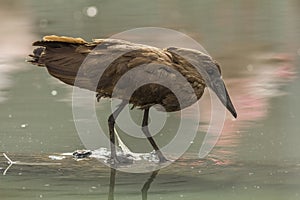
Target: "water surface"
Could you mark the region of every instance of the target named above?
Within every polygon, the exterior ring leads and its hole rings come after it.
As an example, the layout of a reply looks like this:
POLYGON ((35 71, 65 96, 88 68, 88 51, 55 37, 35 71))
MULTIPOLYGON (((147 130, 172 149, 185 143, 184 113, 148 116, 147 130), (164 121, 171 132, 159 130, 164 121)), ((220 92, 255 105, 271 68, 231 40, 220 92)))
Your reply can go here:
MULTIPOLYGON (((201 160, 196 157, 205 134, 206 125, 209 120, 209 98, 207 94, 201 101, 201 125, 197 136, 186 154, 177 162, 159 171, 152 183, 148 192, 148 199, 300 199, 300 138, 298 129, 300 108, 298 101, 300 94, 300 81, 298 77, 300 50, 300 31, 299 14, 300 4, 296 1, 204 1, 139 1, 135 0, 123 1, 40 1, 28 0, 22 1, 2 1, 1 7, 0 56, 0 152, 6 152, 11 159, 23 162, 36 163, 62 163, 58 165, 39 166, 29 165, 12 165, 5 176, 1 176, 0 187, 1 199, 107 199, 109 195, 110 179, 110 168, 93 159, 78 162, 68 157, 63 160, 51 160, 48 156, 84 148, 76 132, 72 114, 71 99, 72 89, 49 76, 45 69, 34 67, 24 62, 25 58, 32 50, 31 43, 48 34, 68 35, 90 39, 107 37, 129 29, 148 26, 170 28, 185 33, 203 45, 208 52, 221 64, 223 77, 238 113, 238 119, 234 121, 228 113, 220 140, 207 158, 201 160), (86 12, 89 7, 97 8, 96 14, 86 12)), ((115 186, 115 199, 142 199, 141 189, 152 174, 132 174, 117 171, 115 186)), ((138 150, 151 151, 147 141, 123 136, 128 145, 138 150)), ((171 116, 170 126, 155 137, 160 146, 169 141, 172 134, 172 120, 177 117, 171 116)), ((105 122, 110 113, 107 108, 109 101, 98 106, 100 124, 105 122)), ((0 157, 1 173, 7 168, 6 158, 0 157)), ((137 111, 136 116, 142 116, 137 111)))

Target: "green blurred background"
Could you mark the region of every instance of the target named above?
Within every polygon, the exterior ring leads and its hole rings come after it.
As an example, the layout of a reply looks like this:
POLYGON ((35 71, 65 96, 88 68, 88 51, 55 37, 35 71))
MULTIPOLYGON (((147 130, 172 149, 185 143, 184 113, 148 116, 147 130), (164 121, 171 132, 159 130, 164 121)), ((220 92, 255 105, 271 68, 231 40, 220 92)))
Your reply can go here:
MULTIPOLYGON (((205 160, 182 158, 183 160, 160 171, 151 188, 148 199, 300 199, 300 148, 299 119, 300 107, 298 102, 300 94, 300 81, 298 77, 300 52, 300 2, 296 0, 283 1, 235 0, 226 1, 216 0, 199 1, 195 0, 184 1, 170 0, 162 1, 126 0, 122 1, 94 0, 56 0, 50 1, 40 0, 1 0, 0 12, 0 152, 5 152, 12 157, 24 161, 47 160, 50 154, 69 152, 84 148, 76 132, 72 114, 72 88, 49 76, 45 68, 37 68, 25 62, 26 57, 33 49, 31 45, 33 41, 39 40, 45 35, 54 34, 81 37, 87 40, 94 38, 106 38, 123 31, 141 27, 162 27, 176 30, 188 35, 204 46, 207 51, 221 64, 223 76, 239 115, 238 120, 232 120, 231 116, 227 115, 221 138, 211 154, 205 160)), ((6 176, 0 177, 0 199, 107 199, 109 169, 100 163, 91 161, 84 163, 68 159, 62 167, 20 166, 13 166, 6 176)), ((140 188, 149 175, 118 173, 116 182, 116 199, 141 199, 140 188)), ((210 111, 207 94, 201 102, 202 120, 202 127, 186 155, 193 155, 197 153, 205 133, 205 125, 210 119, 204 115, 210 111)), ((176 114, 172 123, 172 117, 164 135, 159 133, 156 137, 160 145, 169 142, 172 124, 176 122, 176 114)), ((109 113, 108 102, 97 107, 101 123, 105 123, 109 113)), ((146 142, 123 136, 129 146, 146 147, 146 151, 151 149, 146 142)), ((3 172, 7 166, 4 157, 0 157, 0 168, 3 172)), ((142 113, 136 112, 138 116, 142 113)))

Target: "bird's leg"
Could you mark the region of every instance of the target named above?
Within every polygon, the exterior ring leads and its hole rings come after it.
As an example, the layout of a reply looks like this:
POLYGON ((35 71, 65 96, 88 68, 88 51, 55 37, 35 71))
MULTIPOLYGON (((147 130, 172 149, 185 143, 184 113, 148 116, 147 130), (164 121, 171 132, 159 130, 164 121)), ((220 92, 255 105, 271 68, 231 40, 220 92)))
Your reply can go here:
POLYGON ((152 146, 156 152, 158 156, 160 162, 164 162, 168 161, 164 156, 155 142, 150 133, 148 127, 149 110, 149 108, 147 108, 144 110, 144 114, 142 124, 142 130, 145 135, 152 146))
POLYGON ((115 139, 115 134, 114 129, 115 121, 118 116, 123 109, 127 103, 128 102, 123 101, 122 102, 116 110, 109 116, 108 120, 109 132, 110 137, 111 155, 111 160, 113 163, 111 164, 115 164, 118 163, 116 152, 115 139))

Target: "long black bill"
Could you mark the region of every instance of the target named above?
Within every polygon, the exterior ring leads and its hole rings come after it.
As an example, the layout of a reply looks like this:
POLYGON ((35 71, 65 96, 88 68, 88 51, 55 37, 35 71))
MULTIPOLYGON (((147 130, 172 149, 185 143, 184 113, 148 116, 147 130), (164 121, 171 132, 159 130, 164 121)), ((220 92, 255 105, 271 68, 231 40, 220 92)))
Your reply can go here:
POLYGON ((223 81, 221 78, 217 78, 219 79, 216 79, 211 83, 208 85, 215 93, 218 97, 222 103, 229 111, 235 118, 237 118, 237 114, 235 109, 231 101, 230 97, 223 81))

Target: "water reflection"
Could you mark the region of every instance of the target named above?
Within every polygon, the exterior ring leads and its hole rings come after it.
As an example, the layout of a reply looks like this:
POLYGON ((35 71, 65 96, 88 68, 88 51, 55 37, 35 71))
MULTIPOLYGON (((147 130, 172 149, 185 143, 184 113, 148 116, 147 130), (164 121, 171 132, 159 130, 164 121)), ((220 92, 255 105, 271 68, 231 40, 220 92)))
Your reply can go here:
POLYGON ((33 38, 31 34, 31 19, 23 17, 23 8, 15 5, 13 4, 1 4, 0 9, 0 23, 2 28, 0 30, 0 42, 1 46, 0 51, 0 103, 7 99, 7 94, 6 90, 14 83, 11 77, 12 72, 19 70, 24 70, 24 61, 26 53, 32 48, 27 44, 30 44, 33 38), (15 12, 10 12, 12 8, 15 12), (19 61, 22 57, 21 62, 19 61), (20 38, 20 33, 22 34, 20 38))
MULTIPOLYGON (((223 158, 220 159, 232 158, 236 156, 238 152, 235 148, 242 148, 244 135, 251 128, 263 126, 262 121, 271 118, 269 112, 272 108, 271 104, 274 99, 286 95, 292 95, 285 91, 285 87, 292 83, 298 77, 296 69, 295 54, 281 53, 252 54, 252 64, 247 65, 244 72, 240 78, 235 77, 226 79, 225 81, 228 86, 230 95, 238 113, 238 118, 234 119, 229 115, 226 117, 221 136, 213 153, 223 158)), ((207 132, 211 116, 211 107, 210 96, 206 92, 204 99, 200 100, 201 120, 200 131, 205 133, 207 132)))
POLYGON ((296 78, 295 67, 291 55, 285 54, 274 54, 272 55, 260 55, 264 58, 257 61, 259 62, 253 65, 248 65, 247 68, 249 72, 250 77, 242 79, 237 79, 233 80, 234 84, 239 86, 237 87, 233 87, 233 92, 237 94, 237 100, 236 98, 237 105, 241 114, 239 120, 242 125, 247 126, 251 126, 253 121, 260 121, 268 116, 268 111, 270 107, 270 102, 272 98, 287 94, 281 89, 287 84, 296 78))
MULTIPOLYGON (((133 174, 116 171, 101 164, 95 159, 88 159, 79 161, 73 160, 70 156, 60 161, 52 160, 46 155, 9 154, 10 158, 28 164, 35 163, 35 165, 15 165, 11 167, 6 176, 1 176, 0 186, 4 192, 2 198, 9 197, 13 199, 19 199, 18 197, 13 198, 14 194, 9 193, 12 189, 17 190, 19 195, 23 198, 31 199, 44 197, 45 198, 58 196, 67 198, 80 199, 84 196, 88 199, 147 199, 148 194, 153 199, 177 199, 183 197, 190 199, 199 199, 208 195, 213 199, 222 195, 230 196, 239 194, 251 199, 252 195, 266 194, 270 195, 274 195, 274 191, 280 190, 280 196, 284 197, 288 194, 294 194, 295 188, 299 188, 299 182, 291 179, 290 177, 299 178, 299 174, 300 164, 296 165, 292 162, 287 162, 280 164, 259 164, 251 162, 227 162, 213 158, 209 158, 202 160, 189 158, 188 156, 177 161, 172 165, 165 169, 145 174, 133 174), (38 165, 40 163, 52 163, 52 165, 38 165), (60 165, 53 165, 55 163, 60 163, 60 165)), ((0 156, 0 166, 2 172, 4 169, 3 160, 0 156)))
MULTIPOLYGON (((47 34, 55 34, 82 37, 88 39, 106 37, 128 29, 144 26, 154 26, 170 28, 184 32, 201 42, 213 57, 221 63, 226 84, 239 113, 239 119, 234 121, 228 115, 220 140, 209 158, 205 160, 193 159, 183 159, 160 171, 150 186, 152 199, 180 199, 184 197, 188 199, 217 199, 221 197, 228 199, 299 199, 300 178, 299 137, 299 78, 295 71, 299 71, 300 52, 299 39, 300 28, 299 17, 299 1, 264 1, 254 0, 241 3, 236 1, 200 1, 196 0, 175 2, 166 1, 156 4, 150 1, 139 2, 135 1, 75 1, 71 4, 66 1, 35 1, 3 0, 0 7, 0 44, 0 74, 1 130, 0 151, 7 152, 13 160, 32 162, 49 162, 48 156, 42 153, 65 152, 82 148, 76 134, 70 106, 70 95, 63 85, 47 77, 45 73, 24 64, 24 59, 31 50, 31 42, 36 40, 47 34), (92 8, 87 14, 87 8, 92 6, 97 7, 97 14, 92 8), (50 95, 53 90, 57 91, 57 95, 50 95), (69 99, 66 103, 60 99, 69 99), (22 124, 29 124, 24 129, 22 124), (15 156, 12 152, 20 153, 15 156)), ((67 158, 68 162, 63 161, 61 166, 30 166, 14 165, 7 171, 7 175, 0 177, 1 198, 14 200, 43 198, 82 199, 108 199, 110 170, 93 161, 79 162, 67 158)), ((143 175, 116 173, 115 178, 114 198, 141 199, 140 190, 151 175, 143 175)), ((201 101, 202 129, 194 143, 196 150, 191 152, 198 152, 201 138, 205 129, 205 122, 209 121, 209 96, 201 101)), ((7 166, 5 159, 0 156, 0 169, 3 174, 7 166)), ((133 141, 134 145, 146 146, 139 141, 133 141)), ((107 111, 100 105, 101 116, 107 111)), ((160 136, 158 140, 165 141, 168 137, 160 136)))
POLYGON ((111 167, 110 174, 110 178, 109 189, 108 196, 108 200, 114 200, 115 183, 116 171, 116 169, 112 168, 111 167))
MULTIPOLYGON (((250 64, 246 66, 247 72, 246 70, 247 76, 240 78, 235 78, 225 79, 230 88, 230 93, 233 97, 233 101, 237 108, 239 115, 236 121, 229 117, 227 119, 223 132, 234 132, 243 128, 253 125, 252 122, 256 122, 260 121, 268 116, 268 110, 270 107, 270 102, 272 98, 288 94, 282 89, 282 88, 294 80, 297 76, 294 60, 291 54, 273 54, 269 55, 257 55, 258 59, 254 60, 255 64, 250 64), (235 126, 232 126, 234 122, 235 126)), ((201 107, 201 110, 203 114, 203 121, 209 121, 210 117, 210 100, 203 100, 201 107)))
MULTIPOLYGON (((110 168, 110 174, 108 171, 108 167, 103 166, 98 162, 94 159, 74 160, 70 159, 70 157, 57 155, 56 156, 52 155, 48 156, 44 155, 43 156, 39 155, 31 156, 17 154, 13 154, 9 156, 4 153, 2 154, 7 161, 8 166, 6 168, 1 165, 0 168, 4 176, 12 177, 16 174, 27 176, 35 176, 35 175, 30 168, 34 168, 41 172, 43 171, 43 174, 49 174, 50 177, 55 176, 55 171, 57 170, 66 172, 60 175, 62 176, 58 177, 62 181, 69 177, 68 173, 73 174, 79 172, 76 170, 81 170, 79 173, 82 178, 84 178, 87 171, 96 175, 95 170, 104 174, 97 178, 93 178, 102 183, 105 183, 105 178, 109 173, 109 180, 108 191, 106 192, 108 200, 115 200, 115 188, 119 187, 116 183, 118 179, 118 172, 115 168, 110 168), (83 162, 93 163, 94 168, 86 171, 81 167, 86 164, 83 162), (80 162, 81 164, 77 165, 75 162, 80 162)), ((160 170, 156 170, 151 173, 149 173, 149 177, 145 179, 143 184, 140 187, 140 195, 142 200, 147 200, 148 195, 148 191, 150 188, 152 183, 157 176, 160 170)), ((125 181, 130 184, 136 185, 131 178, 135 178, 132 176, 128 176, 125 181)), ((48 179, 47 187, 53 184, 50 178, 44 175, 44 179, 48 179)), ((27 186, 22 186, 23 189, 31 186, 29 185, 25 185, 27 186)), ((71 179, 77 179, 72 176, 71 179)), ((97 187, 93 186, 91 187, 95 189, 97 187)), ((138 190, 138 186, 134 188, 138 190)), ((122 187, 122 183, 120 186, 122 187)), ((138 176, 139 174, 135 175, 138 176)))
MULTIPOLYGON (((157 171, 153 171, 150 176, 147 180, 142 187, 141 192, 142 200, 147 200, 148 198, 148 191, 150 188, 153 181, 154 181, 160 170, 155 170, 157 171)), ((108 200, 114 200, 114 195, 116 179, 116 173, 117 171, 113 168, 111 168, 110 171, 110 181, 109 185, 108 200)))

